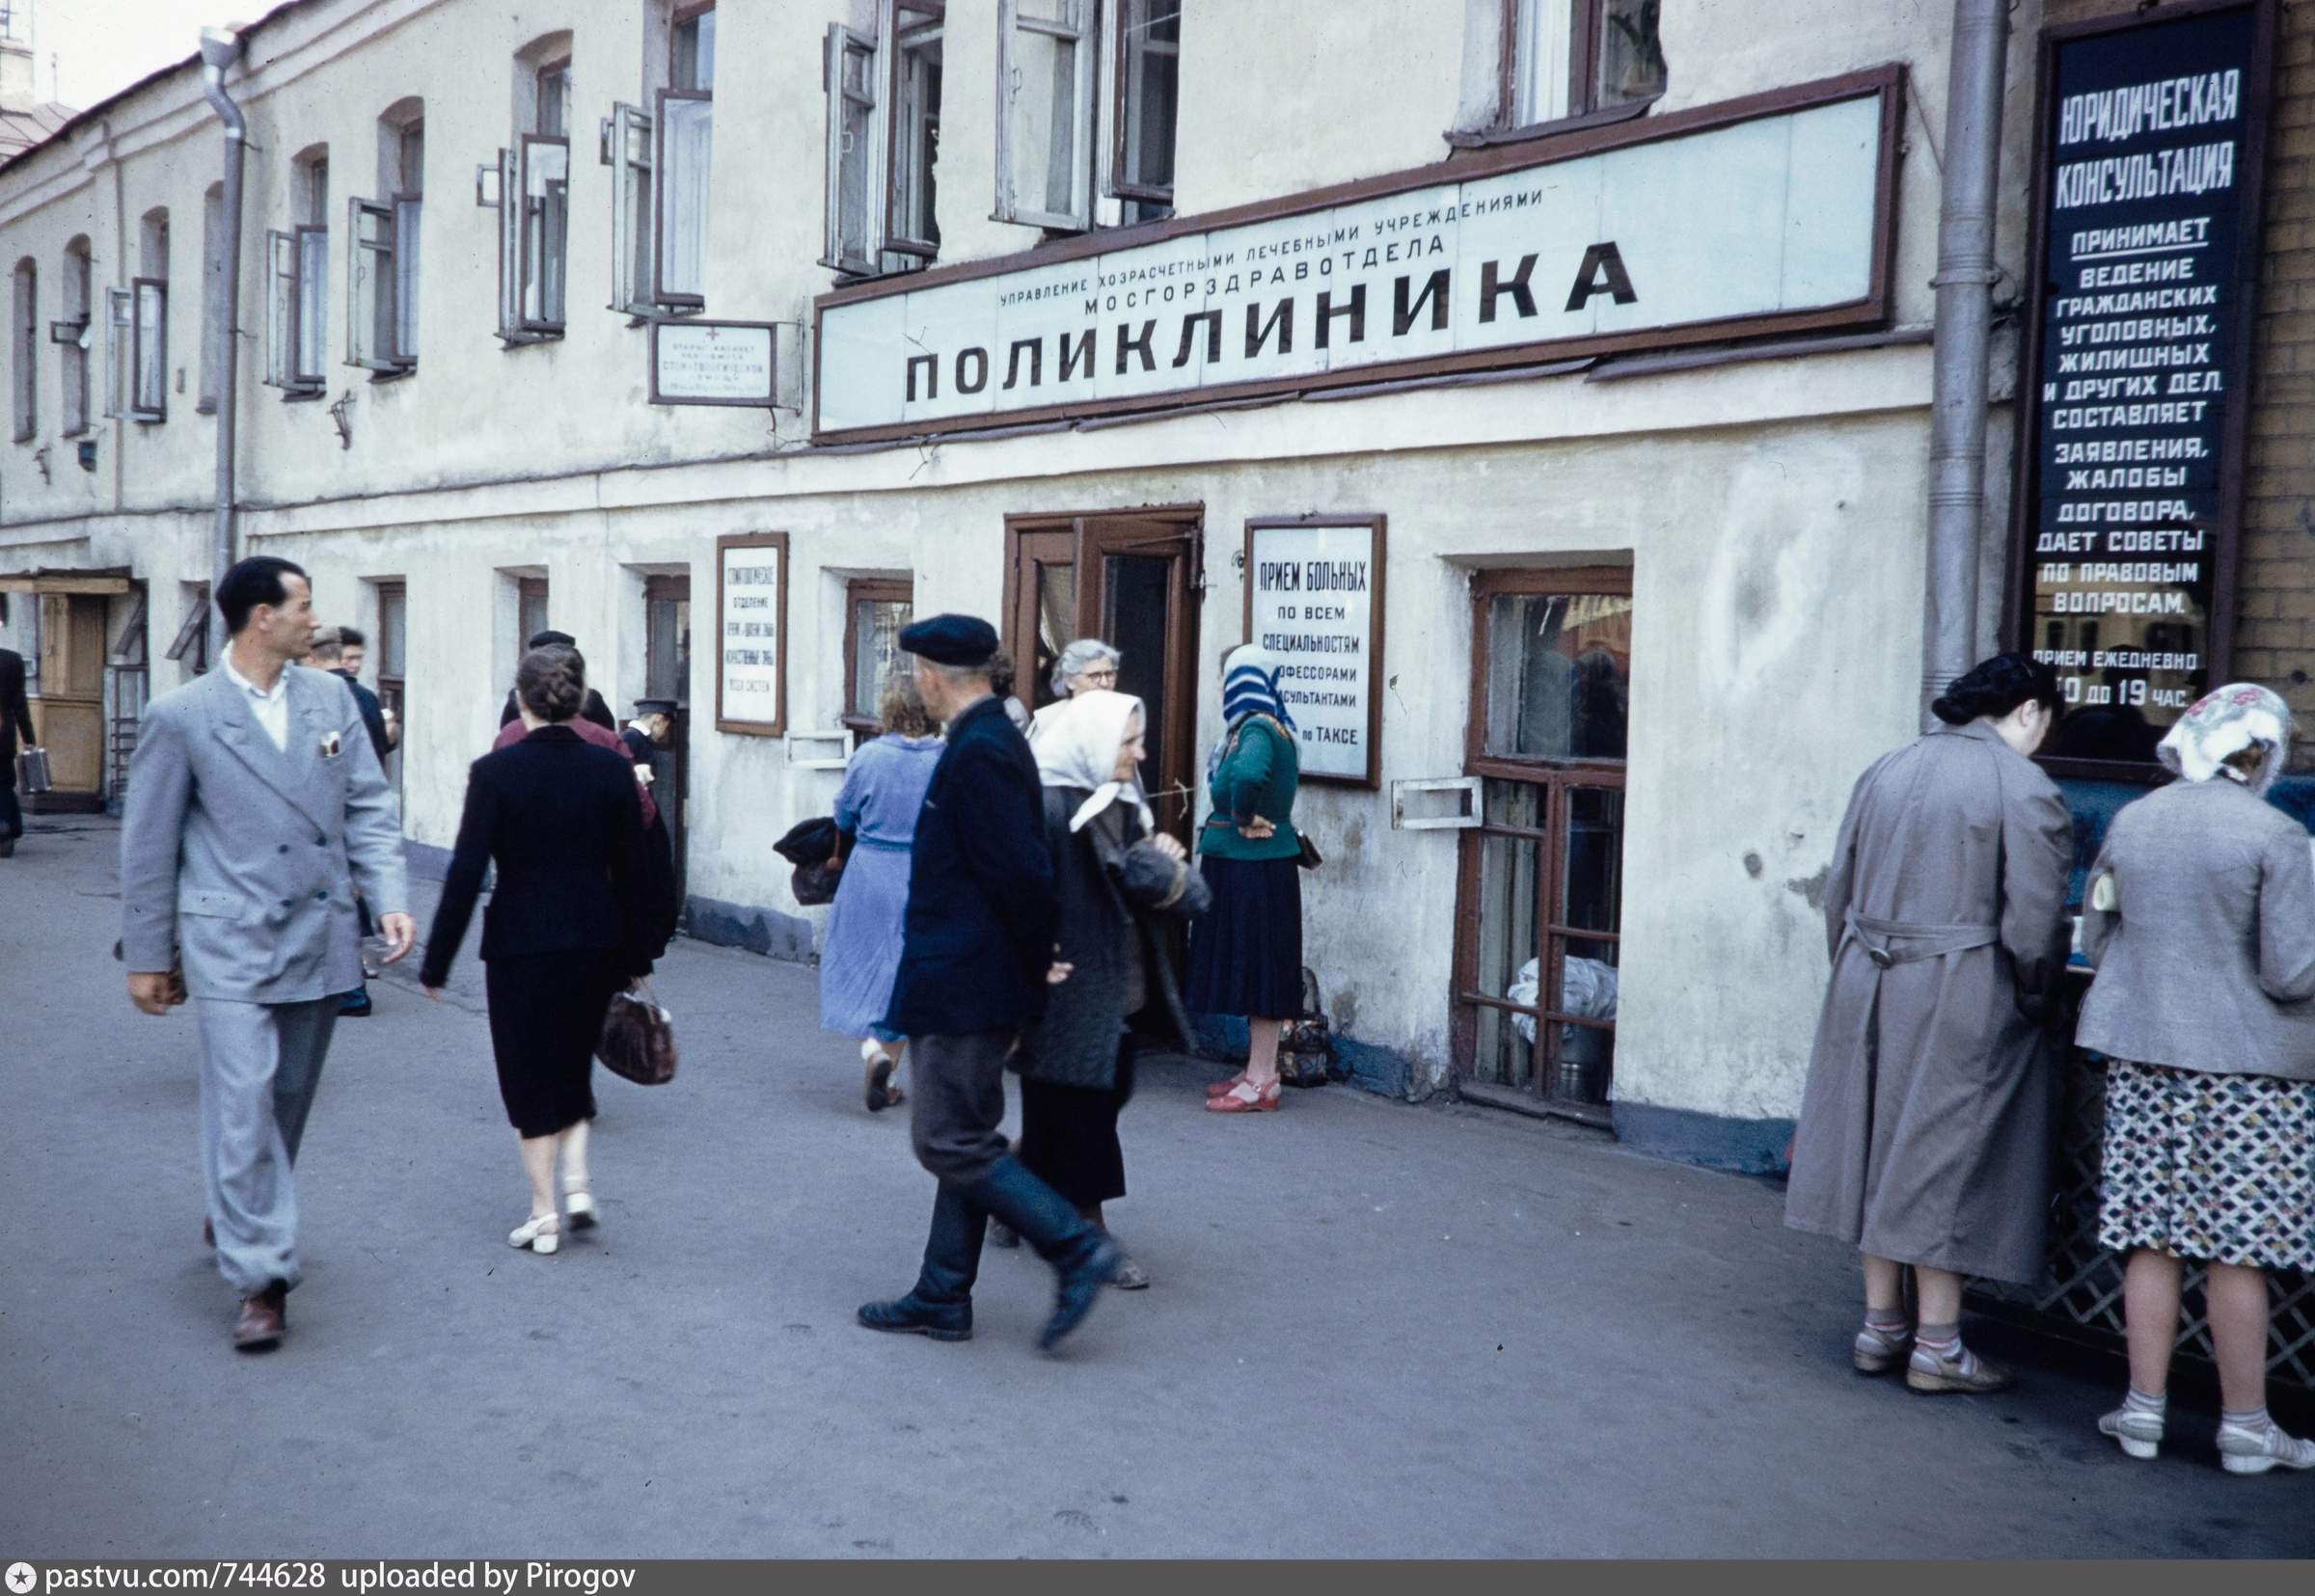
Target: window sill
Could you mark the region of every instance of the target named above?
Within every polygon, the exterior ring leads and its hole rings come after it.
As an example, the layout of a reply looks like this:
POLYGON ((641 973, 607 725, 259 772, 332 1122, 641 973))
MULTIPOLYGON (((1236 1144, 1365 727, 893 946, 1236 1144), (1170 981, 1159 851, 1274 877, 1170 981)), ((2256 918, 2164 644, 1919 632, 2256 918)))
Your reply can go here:
POLYGON ((296 403, 321 400, 325 396, 326 389, 322 387, 284 389, 281 396, 284 403, 296 403))
POLYGON ((417 375, 417 366, 412 365, 386 369, 365 368, 370 370, 368 381, 373 385, 394 383, 417 375))
POLYGON ((1646 115, 1661 95, 1626 102, 1577 115, 1545 122, 1515 126, 1499 126, 1474 130, 1450 130, 1442 136, 1456 149, 1476 149, 1547 140, 1562 135, 1611 125, 1646 115))
POLYGON ((504 350, 510 351, 518 348, 558 342, 565 337, 564 330, 558 329, 553 331, 533 330, 511 334, 504 332, 496 333, 504 350))
POLYGON ((60 441, 75 439, 90 436, 93 430, 89 425, 85 424, 79 426, 61 430, 58 436, 60 441))
POLYGON ((210 398, 204 398, 198 401, 195 408, 197 414, 204 416, 212 416, 216 414, 218 407, 216 401, 210 398))

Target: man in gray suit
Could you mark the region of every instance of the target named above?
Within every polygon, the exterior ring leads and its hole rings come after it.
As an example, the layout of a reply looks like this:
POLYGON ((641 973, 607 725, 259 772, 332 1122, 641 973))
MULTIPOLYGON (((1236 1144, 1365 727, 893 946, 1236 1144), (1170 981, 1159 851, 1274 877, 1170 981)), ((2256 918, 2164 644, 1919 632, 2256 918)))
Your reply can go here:
POLYGON ((202 1153, 218 1266, 242 1299, 232 1339, 244 1350, 273 1345, 283 1337, 286 1294, 299 1281, 292 1167, 342 994, 362 984, 356 889, 374 906, 394 962, 414 943, 395 807, 346 685, 326 673, 293 666, 313 638, 311 590, 304 572, 287 560, 259 555, 234 564, 214 590, 232 640, 218 668, 150 705, 131 767, 123 838, 124 946, 130 1000, 147 1014, 166 1014, 176 965, 202 1022, 202 1153))

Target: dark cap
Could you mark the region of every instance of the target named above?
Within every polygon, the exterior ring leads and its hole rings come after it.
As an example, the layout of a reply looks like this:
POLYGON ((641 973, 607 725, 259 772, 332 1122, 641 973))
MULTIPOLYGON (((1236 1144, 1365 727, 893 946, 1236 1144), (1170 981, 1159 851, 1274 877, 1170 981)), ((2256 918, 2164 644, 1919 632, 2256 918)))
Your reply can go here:
POLYGON ((552 630, 543 630, 530 636, 527 646, 531 649, 557 646, 576 648, 575 639, 568 634, 552 630))
POLYGON ((967 668, 985 666, 1000 645, 997 634, 988 623, 976 617, 944 613, 915 622, 900 631, 898 642, 901 649, 936 663, 967 668))
POLYGON ((672 717, 678 712, 678 701, 672 698, 657 697, 639 697, 634 702, 634 713, 636 717, 658 714, 672 717))

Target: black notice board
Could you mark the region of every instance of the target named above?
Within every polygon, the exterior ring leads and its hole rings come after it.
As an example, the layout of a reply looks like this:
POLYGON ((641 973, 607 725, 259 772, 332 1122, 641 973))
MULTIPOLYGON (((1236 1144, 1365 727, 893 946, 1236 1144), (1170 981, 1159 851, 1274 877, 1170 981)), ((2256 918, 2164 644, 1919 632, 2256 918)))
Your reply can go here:
POLYGON ((2020 643, 2057 667, 2068 707, 2043 756, 2085 775, 2151 769, 2162 733, 2226 673, 2232 641, 2241 484, 2245 467, 2266 125, 2275 24, 2273 0, 2167 7, 2136 20, 2048 31, 2042 42, 2028 355, 2022 365, 2014 609, 2020 643))

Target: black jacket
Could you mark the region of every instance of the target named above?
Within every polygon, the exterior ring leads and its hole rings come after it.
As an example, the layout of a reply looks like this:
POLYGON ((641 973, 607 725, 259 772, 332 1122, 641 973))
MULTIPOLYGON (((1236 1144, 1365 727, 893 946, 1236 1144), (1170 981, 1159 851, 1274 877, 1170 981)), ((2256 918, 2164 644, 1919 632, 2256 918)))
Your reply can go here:
POLYGON ((335 668, 330 673, 346 682, 355 698, 374 752, 382 769, 389 749, 381 703, 376 694, 362 684, 352 672, 335 668))
POLYGON ((574 951, 623 951, 636 974, 647 972, 654 944, 645 842, 637 784, 630 766, 615 753, 587 744, 566 727, 549 726, 473 763, 456 847, 428 940, 420 980, 430 987, 444 985, 467 928, 488 863, 498 864, 497 883, 485 914, 480 955, 485 960, 574 951))
POLYGON ((1036 761, 997 699, 991 696, 950 721, 945 747, 933 773, 915 830, 901 959, 885 1025, 908 1037, 1019 1030, 1042 1013, 1054 940, 1055 898, 1036 761))
MULTIPOLYGON (((34 734, 26 692, 26 670, 21 655, 0 648, 0 764, 13 765, 18 740, 29 745, 33 744, 34 734)), ((13 771, 0 772, 0 787, 14 780, 13 771)))
MULTIPOLYGON (((579 716, 615 733, 620 730, 612 711, 596 690, 590 688, 579 716)), ((510 689, 504 705, 500 725, 503 727, 518 718, 519 715, 516 692, 510 689)))

